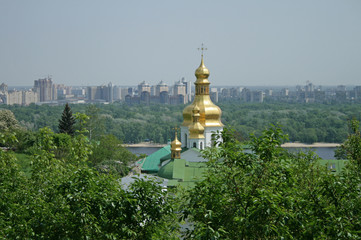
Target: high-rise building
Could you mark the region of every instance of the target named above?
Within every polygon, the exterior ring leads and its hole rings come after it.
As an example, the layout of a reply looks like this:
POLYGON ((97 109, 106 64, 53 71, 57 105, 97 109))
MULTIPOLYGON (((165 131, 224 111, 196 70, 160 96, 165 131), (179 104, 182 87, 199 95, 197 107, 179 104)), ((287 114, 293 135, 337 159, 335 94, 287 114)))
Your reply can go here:
POLYGON ((167 84, 166 84, 162 81, 161 81, 156 85, 156 89, 155 94, 156 96, 160 96, 160 93, 166 91, 164 92, 168 92, 168 88, 167 84))
POLYGON ((151 88, 149 84, 147 82, 146 84, 144 80, 143 82, 141 82, 138 86, 138 95, 140 96, 142 92, 148 92, 150 95, 151 89, 151 88))
POLYGON ((184 77, 181 80, 181 81, 186 87, 186 101, 189 102, 191 101, 191 81, 187 81, 184 77))
POLYGON ((179 103, 175 103, 178 104, 182 103, 184 104, 188 102, 188 99, 186 97, 186 86, 183 82, 179 81, 175 83, 173 90, 173 96, 177 97, 179 103))
POLYGON ((26 106, 32 103, 36 103, 38 99, 37 93, 33 91, 29 90, 30 91, 22 91, 22 105, 25 105, 26 106))
POLYGON ((34 91, 37 92, 38 96, 38 100, 41 102, 43 102, 55 100, 57 99, 57 96, 56 91, 53 85, 52 79, 49 77, 47 77, 47 78, 35 80, 34 83, 34 91))
POLYGON ((15 104, 22 105, 28 105, 32 103, 37 103, 38 101, 38 96, 36 92, 30 90, 20 91, 14 90, 8 91, 8 86, 4 83, 0 85, 0 104, 4 104, 11 105, 15 104))

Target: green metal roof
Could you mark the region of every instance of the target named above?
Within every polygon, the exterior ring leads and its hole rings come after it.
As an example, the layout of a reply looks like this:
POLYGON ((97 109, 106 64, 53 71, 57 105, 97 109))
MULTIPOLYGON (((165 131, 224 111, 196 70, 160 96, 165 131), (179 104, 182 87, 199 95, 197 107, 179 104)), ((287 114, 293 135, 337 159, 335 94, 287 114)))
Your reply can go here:
POLYGON ((171 145, 168 145, 164 147, 146 157, 141 168, 143 172, 154 173, 158 172, 159 169, 160 159, 165 156, 171 153, 170 146, 171 145))
POLYGON ((158 173, 159 177, 170 179, 167 185, 170 186, 181 186, 186 188, 195 186, 195 182, 202 180, 203 174, 207 169, 207 164, 204 162, 190 162, 183 159, 174 159, 169 162, 163 166, 161 168, 158 173))
POLYGON ((339 174, 342 170, 348 160, 335 160, 337 159, 328 160, 320 159, 322 160, 318 160, 318 164, 322 165, 320 166, 325 166, 332 172, 336 174, 339 174))
POLYGON ((158 172, 158 176, 162 177, 163 178, 169 179, 173 179, 173 173, 174 161, 170 161, 169 163, 161 167, 158 172))

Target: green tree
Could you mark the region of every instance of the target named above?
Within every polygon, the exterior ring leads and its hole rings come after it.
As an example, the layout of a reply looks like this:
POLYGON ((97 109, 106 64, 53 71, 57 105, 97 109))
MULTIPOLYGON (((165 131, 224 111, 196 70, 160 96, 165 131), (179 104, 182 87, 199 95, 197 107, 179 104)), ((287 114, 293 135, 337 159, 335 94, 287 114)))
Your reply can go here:
MULTIPOLYGON (((62 146, 70 153, 66 159, 56 157, 55 150, 57 149, 56 136, 48 127, 39 131, 34 151, 32 171, 31 177, 27 178, 17 168, 15 155, 10 151, 5 152, 0 148, 0 237, 6 239, 153 239, 175 239, 177 225, 173 208, 173 198, 164 191, 156 182, 138 179, 125 190, 118 179, 111 174, 102 174, 87 165, 87 161, 90 151, 90 143, 81 133, 72 138, 70 143, 62 146)), ((1 142, 16 139, 7 137, 0 133, 1 142)))
POLYGON ((0 110, 0 131, 13 131, 21 128, 19 124, 12 111, 4 109, 2 110, 0 110))
POLYGON ((93 149, 92 147, 93 152, 90 156, 90 161, 92 165, 102 172, 107 173, 112 173, 117 175, 122 176, 126 175, 129 171, 129 164, 136 160, 136 155, 132 153, 124 147, 122 146, 122 142, 118 140, 115 136, 111 135, 103 135, 99 140, 93 143, 93 149))
POLYGON ((104 119, 100 114, 100 109, 95 106, 96 105, 91 104, 86 107, 85 114, 90 118, 85 122, 85 127, 88 131, 89 137, 90 140, 94 139, 98 139, 102 134, 103 136, 105 128, 104 123, 104 119))
POLYGON ((318 157, 312 153, 292 155, 286 152, 279 146, 285 137, 280 129, 276 127, 271 127, 258 137, 253 137, 248 144, 253 152, 246 151, 243 146, 226 130, 223 135, 224 142, 218 148, 211 148, 204 151, 203 155, 210 159, 209 168, 204 180, 198 183, 194 189, 187 192, 184 201, 183 212, 184 218, 193 223, 193 228, 186 234, 185 239, 348 239, 361 239, 361 234, 359 230, 361 221, 359 217, 361 202, 359 197, 360 191, 360 178, 350 177, 346 174, 340 176, 332 174, 326 167, 318 165, 318 157))
POLYGON ((69 135, 73 136, 75 132, 74 127, 74 125, 76 121, 72 113, 70 106, 66 103, 61 119, 59 119, 59 126, 58 126, 60 134, 61 133, 65 133, 69 135))
POLYGON ((355 162, 359 169, 361 169, 361 135, 359 127, 360 123, 355 119, 353 119, 349 121, 349 126, 350 132, 346 141, 339 147, 337 149, 335 152, 335 156, 339 159, 348 159, 355 162))

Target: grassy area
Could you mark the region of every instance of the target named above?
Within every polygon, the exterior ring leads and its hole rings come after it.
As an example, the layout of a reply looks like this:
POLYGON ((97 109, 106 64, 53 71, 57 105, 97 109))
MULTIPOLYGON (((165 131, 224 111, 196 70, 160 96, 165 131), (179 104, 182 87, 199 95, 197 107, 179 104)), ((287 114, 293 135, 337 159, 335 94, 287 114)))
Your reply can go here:
POLYGON ((16 153, 17 162, 21 171, 28 177, 32 176, 31 175, 31 165, 30 163, 31 159, 30 155, 25 154, 21 153, 16 153))

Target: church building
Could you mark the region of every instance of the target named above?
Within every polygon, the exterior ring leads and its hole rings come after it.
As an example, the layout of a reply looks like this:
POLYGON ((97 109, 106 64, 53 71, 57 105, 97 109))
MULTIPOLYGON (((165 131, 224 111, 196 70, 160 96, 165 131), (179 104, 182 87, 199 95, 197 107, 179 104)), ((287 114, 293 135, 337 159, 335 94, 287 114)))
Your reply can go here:
POLYGON ((206 147, 211 147, 213 144, 212 134, 221 133, 223 129, 223 125, 221 121, 221 116, 222 112, 220 108, 213 103, 210 98, 209 89, 210 82, 208 80, 210 73, 208 69, 204 66, 203 53, 200 66, 196 69, 195 74, 197 79, 195 83, 195 94, 194 101, 183 110, 183 122, 181 128, 181 137, 182 147, 191 148, 197 148, 202 150, 206 147))
POLYGON ((183 110, 183 122, 180 128, 181 132, 181 137, 179 142, 176 130, 175 137, 171 144, 159 150, 145 158, 142 164, 142 172, 154 174, 164 179, 167 186, 175 186, 180 185, 184 187, 190 187, 194 186, 195 182, 201 180, 203 172, 206 170, 206 165, 207 159, 202 158, 200 151, 207 147, 217 146, 217 141, 221 141, 221 138, 216 138, 215 133, 220 135, 223 130, 223 125, 221 121, 222 110, 211 101, 209 93, 209 83, 208 78, 211 72, 205 67, 202 53, 200 66, 196 69, 195 74, 196 78, 195 85, 195 94, 193 102, 183 110))

